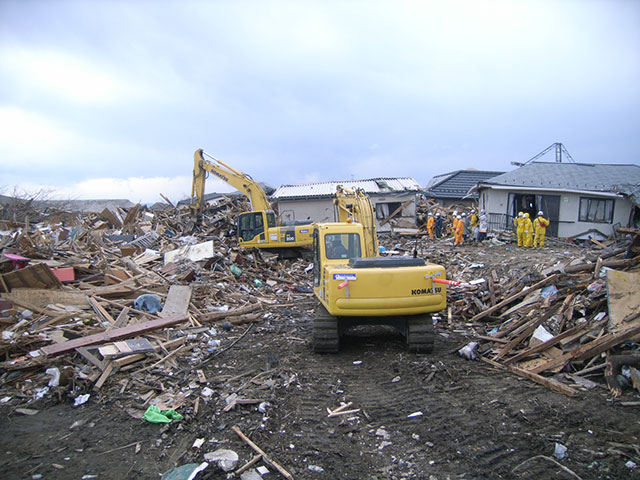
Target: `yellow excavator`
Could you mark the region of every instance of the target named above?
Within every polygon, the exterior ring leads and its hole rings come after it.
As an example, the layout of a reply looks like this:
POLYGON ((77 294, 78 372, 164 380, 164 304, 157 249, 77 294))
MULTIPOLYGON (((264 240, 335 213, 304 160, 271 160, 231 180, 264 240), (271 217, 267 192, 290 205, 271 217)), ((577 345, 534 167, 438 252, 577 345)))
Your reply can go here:
POLYGON ((206 179, 210 173, 232 186, 247 196, 251 204, 252 211, 240 214, 237 220, 237 233, 240 246, 248 248, 256 247, 260 249, 274 252, 285 258, 300 256, 301 248, 313 245, 311 222, 293 222, 294 224, 278 225, 275 214, 269 202, 266 194, 259 184, 248 175, 233 168, 200 149, 194 152, 194 165, 191 198, 192 222, 194 226, 201 222, 204 203, 204 192, 206 179))
POLYGON ((361 190, 348 190, 338 185, 334 203, 339 221, 334 223, 314 224, 313 233, 314 256, 313 269, 313 291, 319 301, 315 314, 313 329, 313 348, 315 352, 325 353, 338 352, 340 345, 340 337, 349 327, 361 324, 376 324, 393 326, 405 336, 410 351, 418 353, 430 353, 433 349, 434 339, 432 313, 446 309, 446 285, 456 283, 447 281, 444 266, 428 263, 422 257, 379 257, 374 211, 368 196, 361 190))

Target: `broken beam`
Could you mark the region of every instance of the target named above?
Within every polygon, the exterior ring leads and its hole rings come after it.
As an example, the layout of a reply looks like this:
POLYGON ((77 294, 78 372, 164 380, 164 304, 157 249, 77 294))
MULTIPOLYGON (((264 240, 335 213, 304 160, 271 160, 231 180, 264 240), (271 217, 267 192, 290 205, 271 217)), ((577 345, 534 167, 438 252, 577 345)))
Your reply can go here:
POLYGON ((187 315, 179 315, 150 321, 139 324, 133 325, 79 338, 56 344, 43 347, 40 350, 46 355, 52 356, 68 352, 77 348, 131 337, 150 331, 167 327, 186 321, 188 319, 187 315))

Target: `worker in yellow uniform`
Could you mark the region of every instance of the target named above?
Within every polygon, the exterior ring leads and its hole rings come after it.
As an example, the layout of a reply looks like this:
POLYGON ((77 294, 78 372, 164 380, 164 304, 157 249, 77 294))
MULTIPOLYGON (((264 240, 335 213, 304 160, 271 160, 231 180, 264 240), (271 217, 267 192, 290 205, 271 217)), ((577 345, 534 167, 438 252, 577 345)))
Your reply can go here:
POLYGON ((470 224, 472 229, 476 227, 478 224, 478 217, 477 213, 475 209, 472 209, 471 212, 470 224))
POLYGON ((523 243, 525 247, 533 247, 533 225, 528 213, 524 213, 524 218, 523 225, 524 223, 523 236, 523 243))
POLYGON ((455 242, 454 240, 454 245, 463 245, 464 223, 460 214, 455 219, 454 236, 455 242))
POLYGON ((434 230, 435 220, 432 213, 429 213, 428 215, 427 228, 428 234, 431 239, 435 238, 434 237, 434 230))
POLYGON ((549 220, 543 217, 543 212, 539 211, 537 216, 533 223, 534 231, 534 236, 535 234, 533 245, 535 247, 544 247, 545 240, 546 234, 546 227, 550 224, 549 220))
POLYGON ((524 236, 523 238, 524 226, 524 216, 523 212, 519 212, 517 217, 514 220, 514 225, 516 228, 517 241, 517 245, 518 247, 522 247, 523 246, 523 242, 524 236))

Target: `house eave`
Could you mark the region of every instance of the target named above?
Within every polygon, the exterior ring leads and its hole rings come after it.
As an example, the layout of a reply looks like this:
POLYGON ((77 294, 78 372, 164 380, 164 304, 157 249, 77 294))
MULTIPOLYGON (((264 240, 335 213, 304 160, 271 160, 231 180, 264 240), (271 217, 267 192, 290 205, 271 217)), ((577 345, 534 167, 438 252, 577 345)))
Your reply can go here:
POLYGON ((587 190, 556 188, 528 187, 503 185, 480 184, 470 190, 476 191, 484 188, 498 190, 522 191, 533 192, 546 192, 569 193, 584 195, 607 197, 608 198, 624 198, 624 195, 613 192, 607 192, 587 190))

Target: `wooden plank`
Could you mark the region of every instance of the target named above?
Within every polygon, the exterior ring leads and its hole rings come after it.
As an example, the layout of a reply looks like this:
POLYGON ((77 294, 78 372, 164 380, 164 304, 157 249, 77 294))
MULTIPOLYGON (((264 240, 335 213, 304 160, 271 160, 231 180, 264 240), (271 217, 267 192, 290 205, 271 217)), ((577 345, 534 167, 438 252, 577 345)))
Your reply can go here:
MULTIPOLYGON (((607 296, 610 327, 613 329, 622 326, 625 318, 640 310, 640 295, 638 295, 638 285, 640 285, 640 272, 628 272, 613 270, 607 271, 607 296)), ((636 336, 632 341, 640 341, 636 336)))
POLYGON ((100 389, 107 379, 110 376, 114 369, 113 363, 110 360, 106 367, 103 371, 102 374, 92 388, 96 390, 100 389))
POLYGON ((499 363, 484 357, 479 357, 484 361, 499 369, 504 369, 521 377, 526 378, 553 390, 568 396, 574 397, 578 396, 579 392, 570 387, 569 387, 554 379, 541 376, 542 375, 535 374, 530 371, 519 368, 512 365, 506 367, 499 363))
POLYGON ((530 337, 537 327, 545 320, 541 317, 530 319, 525 326, 522 332, 518 335, 509 343, 504 347, 498 353, 494 358, 494 360, 499 360, 519 344, 526 338, 530 337))
POLYGON ((65 353, 74 349, 85 346, 108 342, 131 337, 147 332, 171 326, 185 321, 189 318, 185 315, 179 315, 177 316, 154 320, 134 325, 108 331, 71 340, 58 344, 46 346, 41 348, 42 353, 51 356, 65 353))
POLYGON ((10 293, 2 293, 2 298, 10 302, 14 300, 19 301, 25 301, 43 308, 52 303, 57 303, 65 305, 84 306, 88 305, 86 294, 80 291, 28 288, 13 288, 10 293))
POLYGON ((549 283, 553 282, 558 276, 557 274, 553 274, 530 287, 529 288, 525 288, 516 294, 512 295, 495 305, 476 315, 469 320, 469 323, 472 323, 484 317, 493 313, 501 308, 522 297, 544 286, 549 283))
POLYGON ((94 355, 85 347, 79 347, 75 349, 79 354, 91 363, 102 371, 106 368, 106 363, 100 360, 94 355))
POLYGON ((608 247, 596 239, 594 238, 590 238, 591 242, 595 244, 604 249, 608 248, 608 247))
POLYGON ((100 214, 100 217, 106 220, 111 224, 113 228, 117 228, 118 229, 122 227, 122 223, 120 219, 116 216, 114 212, 112 212, 109 208, 105 208, 100 214))
POLYGON ((135 205, 135 206, 130 208, 123 222, 123 225, 128 225, 132 223, 135 219, 141 207, 140 203, 135 205))
POLYGON ((260 304, 254 304, 243 307, 237 309, 224 312, 214 312, 206 314, 198 318, 199 322, 204 323, 217 321, 229 317, 244 315, 253 312, 257 310, 260 310, 264 307, 260 304))
POLYGON ((103 321, 103 323, 107 323, 112 325, 116 322, 113 318, 96 299, 92 297, 88 297, 87 300, 94 311, 103 321))
POLYGON ((179 314, 187 314, 189 306, 191 300, 192 290, 191 286, 171 285, 163 308, 159 315, 161 317, 166 317, 179 314))
POLYGON ((120 328, 124 327, 128 323, 129 319, 128 315, 129 309, 128 307, 125 307, 119 314, 115 321, 113 325, 107 328, 120 328))
POLYGON ((401 204, 400 206, 389 215, 389 217, 383 219, 379 222, 380 226, 382 226, 389 222, 391 220, 397 215, 405 208, 411 203, 414 202, 414 199, 409 199, 401 204))
POLYGON ((491 306, 495 306, 496 304, 495 287, 493 275, 495 273, 494 269, 491 276, 488 277, 488 281, 490 296, 490 300, 491 306))

